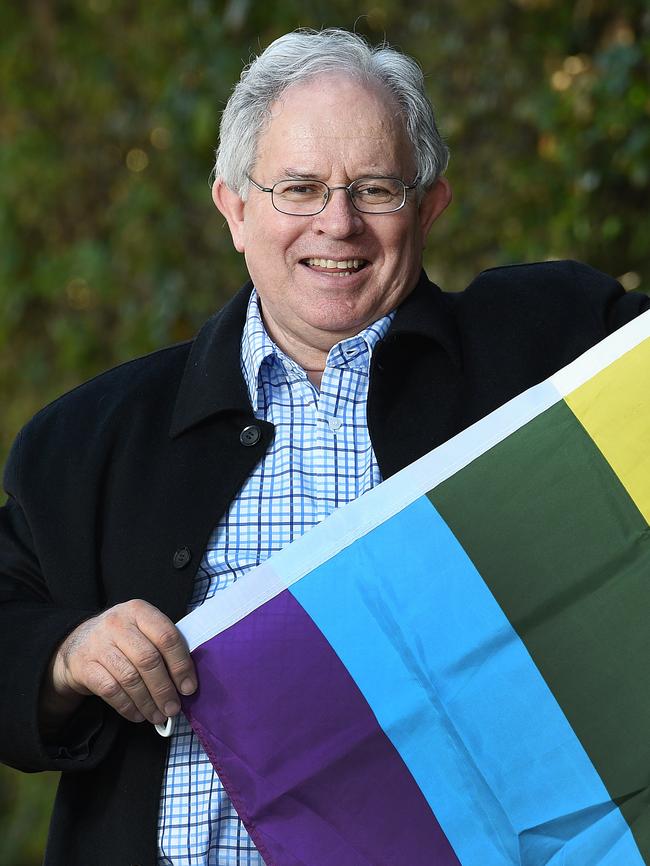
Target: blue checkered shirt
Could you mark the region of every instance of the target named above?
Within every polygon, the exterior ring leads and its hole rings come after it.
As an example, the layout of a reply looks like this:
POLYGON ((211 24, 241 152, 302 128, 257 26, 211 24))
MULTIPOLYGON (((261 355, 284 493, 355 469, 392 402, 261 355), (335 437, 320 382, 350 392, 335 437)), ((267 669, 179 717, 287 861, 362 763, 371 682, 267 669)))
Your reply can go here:
MULTIPOLYGON (((224 589, 330 514, 335 508, 356 498, 382 481, 367 429, 366 411, 371 353, 378 341, 384 337, 394 314, 384 317, 358 335, 338 343, 329 352, 319 392, 308 380, 305 372, 270 340, 262 322, 254 290, 250 299, 241 346, 241 366, 256 417, 275 424, 275 436, 271 446, 214 529, 198 571, 189 611, 224 589)), ((181 714, 171 738, 160 803, 158 828, 159 866, 263 866, 263 862, 195 734, 181 714)))

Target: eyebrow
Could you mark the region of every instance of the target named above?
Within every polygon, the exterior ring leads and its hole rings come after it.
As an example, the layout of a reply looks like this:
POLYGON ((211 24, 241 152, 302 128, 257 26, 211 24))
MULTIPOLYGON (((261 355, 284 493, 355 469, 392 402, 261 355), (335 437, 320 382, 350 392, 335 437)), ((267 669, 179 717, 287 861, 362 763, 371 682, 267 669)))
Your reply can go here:
MULTIPOLYGON (((318 174, 301 170, 293 167, 286 167, 282 169, 284 173, 283 177, 290 179, 321 180, 318 174)), ((359 175, 359 178, 369 177, 376 178, 394 178, 400 176, 397 174, 393 174, 376 170, 377 171, 368 171, 359 175)))
POLYGON ((285 167, 283 170, 285 177, 290 178, 310 180, 318 180, 319 178, 317 174, 309 172, 303 171, 299 169, 291 167, 285 167))

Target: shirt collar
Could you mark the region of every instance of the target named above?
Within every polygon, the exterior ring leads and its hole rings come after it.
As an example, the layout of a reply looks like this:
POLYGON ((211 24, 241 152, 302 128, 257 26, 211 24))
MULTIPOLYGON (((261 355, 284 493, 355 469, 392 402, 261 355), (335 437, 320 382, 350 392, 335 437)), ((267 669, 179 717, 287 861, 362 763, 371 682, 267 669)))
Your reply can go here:
MULTIPOLYGON (((224 370, 236 371, 242 355, 242 333, 253 284, 249 280, 231 301, 207 321, 189 347, 189 356, 179 384, 170 427, 170 435, 175 438, 215 413, 250 413, 251 407, 247 385, 242 375, 224 374, 224 370)), ((430 283, 423 271, 421 278, 413 291, 400 306, 383 344, 416 335, 439 342, 457 365, 461 364, 460 341, 453 305, 437 286, 430 283)))
POLYGON ((263 323, 259 308, 257 291, 253 288, 249 299, 241 341, 241 368, 251 404, 254 410, 258 408, 258 389, 259 373, 263 362, 268 358, 272 357, 279 351, 267 333, 263 323))
MULTIPOLYGON (((282 365, 288 375, 306 378, 306 373, 274 343, 267 332, 262 319, 256 291, 253 287, 248 304, 241 342, 241 369, 252 406, 254 410, 258 408, 259 375, 263 363, 268 360, 272 363, 276 361, 282 365)), ((365 346, 366 369, 369 369, 370 358, 375 347, 386 335, 395 316, 395 310, 367 327, 357 335, 341 341, 333 346, 327 356, 326 367, 348 366, 350 354, 359 355, 365 346)))

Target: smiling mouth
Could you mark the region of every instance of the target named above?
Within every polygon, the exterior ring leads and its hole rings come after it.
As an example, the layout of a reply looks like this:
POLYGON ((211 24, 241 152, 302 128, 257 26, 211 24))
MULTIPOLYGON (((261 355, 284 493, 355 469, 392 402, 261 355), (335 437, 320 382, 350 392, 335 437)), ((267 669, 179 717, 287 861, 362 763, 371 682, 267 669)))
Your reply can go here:
POLYGON ((336 260, 320 258, 308 258, 302 260, 302 264, 321 273, 327 273, 333 276, 346 276, 357 272, 361 270, 368 264, 367 260, 358 258, 341 260, 336 260))

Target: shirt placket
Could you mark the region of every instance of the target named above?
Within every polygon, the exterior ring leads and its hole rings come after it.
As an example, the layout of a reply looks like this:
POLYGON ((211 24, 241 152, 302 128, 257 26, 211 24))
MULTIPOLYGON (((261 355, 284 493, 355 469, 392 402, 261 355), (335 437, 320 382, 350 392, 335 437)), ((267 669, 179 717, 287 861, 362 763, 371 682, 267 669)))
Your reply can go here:
POLYGON ((356 497, 359 480, 356 476, 354 454, 358 444, 356 432, 354 428, 356 403, 365 396, 367 369, 367 355, 364 344, 359 337, 337 345, 330 353, 323 376, 318 405, 318 423, 322 448, 328 462, 328 477, 335 480, 335 484, 329 483, 327 490, 323 492, 323 518, 335 509, 356 497))

